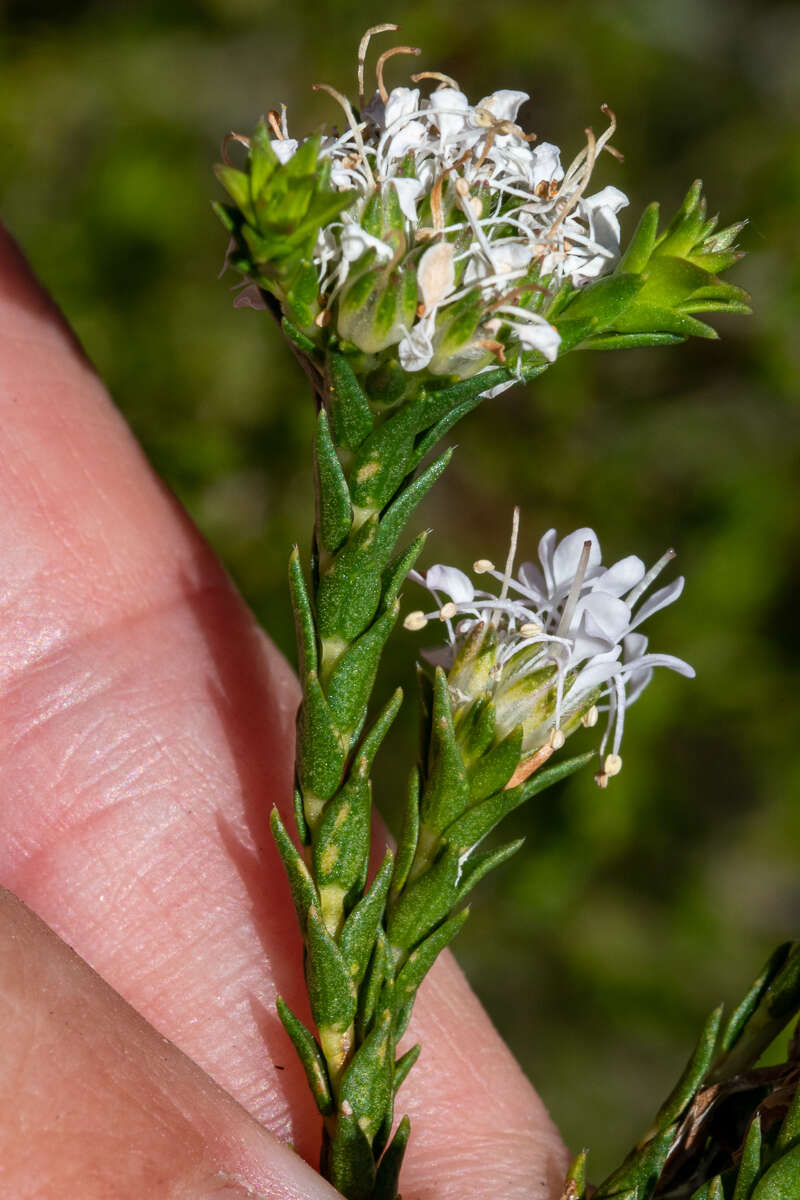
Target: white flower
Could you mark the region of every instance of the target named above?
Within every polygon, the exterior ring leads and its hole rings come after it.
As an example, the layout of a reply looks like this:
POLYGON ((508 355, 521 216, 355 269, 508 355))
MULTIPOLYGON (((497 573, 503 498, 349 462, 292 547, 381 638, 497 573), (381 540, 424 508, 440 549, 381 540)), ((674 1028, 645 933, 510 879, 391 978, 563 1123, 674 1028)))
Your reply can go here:
MULTIPOLYGON (((612 270, 619 259, 620 231, 617 213, 629 201, 614 186, 590 195, 586 190, 596 157, 615 129, 613 114, 606 132, 587 146, 564 171, 557 146, 525 133, 517 118, 528 93, 501 88, 473 104, 452 79, 428 71, 437 84, 427 96, 415 85, 385 89, 380 58, 376 94, 368 100, 363 89, 363 56, 372 31, 367 31, 359 64, 359 115, 341 94, 326 88, 340 104, 347 122, 342 132, 322 139, 320 155, 330 161, 332 185, 356 194, 344 215, 320 230, 314 257, 323 302, 333 311, 353 265, 366 249, 375 249, 378 263, 396 262, 400 277, 406 265, 418 269, 419 305, 413 321, 396 333, 397 354, 404 369, 468 375, 496 362, 518 370, 526 355, 556 359, 561 338, 546 318, 547 304, 566 279, 578 287, 612 270), (437 328, 451 328, 449 308, 465 298, 476 299, 477 326, 454 325, 469 352, 447 339, 445 353, 438 352, 437 328), (400 224, 379 232, 375 219, 375 196, 387 197, 390 183, 396 188, 400 224)), ((273 148, 283 163, 296 151, 298 143, 289 137, 284 112, 273 148)), ((376 341, 364 330, 365 345, 376 341)))
POLYGON ((478 560, 473 570, 499 581, 499 593, 479 588, 463 571, 440 564, 410 576, 430 591, 436 603, 435 611, 411 613, 405 627, 418 630, 434 618, 445 622, 448 644, 435 660, 446 668, 455 710, 470 705, 482 695, 493 702, 498 739, 519 725, 523 727, 523 761, 538 766, 581 722, 594 725, 599 710, 608 712, 608 724, 599 749, 605 760, 597 780, 602 786, 622 767, 619 755, 626 709, 644 691, 656 666, 662 666, 693 678, 693 668, 675 656, 648 652, 648 639, 636 631, 644 621, 680 596, 683 577, 640 600, 673 555, 669 550, 648 572, 639 558, 631 555, 605 568, 595 531, 582 527, 558 541, 555 529, 547 532, 539 542, 539 566, 524 562, 515 578, 513 574, 518 518, 516 514, 507 568, 500 573, 489 560, 478 560))

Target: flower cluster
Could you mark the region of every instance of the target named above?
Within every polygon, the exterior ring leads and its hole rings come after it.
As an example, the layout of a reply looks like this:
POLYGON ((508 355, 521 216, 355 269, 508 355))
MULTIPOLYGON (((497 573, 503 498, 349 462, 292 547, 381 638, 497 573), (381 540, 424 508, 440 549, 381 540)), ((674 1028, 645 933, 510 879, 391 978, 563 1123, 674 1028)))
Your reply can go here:
MULTIPOLYGON (((364 91, 364 60, 370 36, 396 26, 379 26, 366 32, 359 53, 359 110, 328 85, 321 85, 342 107, 346 121, 343 133, 322 138, 318 156, 328 163, 331 186, 354 197, 348 207, 320 229, 313 254, 319 292, 318 327, 332 323, 341 338, 369 355, 392 349, 404 371, 468 376, 497 363, 555 360, 561 337, 545 316, 548 304, 565 280, 576 288, 613 270, 619 259, 620 228, 616 214, 629 200, 617 187, 586 195, 596 157, 609 142, 616 125, 608 109, 609 126, 598 139, 587 129, 587 144, 565 171, 558 147, 524 131, 517 118, 526 93, 502 89, 472 105, 453 79, 434 71, 413 75, 410 82, 432 81, 437 87, 427 96, 417 87, 385 88, 383 63, 395 53, 418 53, 412 47, 395 47, 378 58, 376 94, 367 101, 364 91)), ((272 149, 282 164, 287 164, 304 144, 289 136, 285 111, 269 115, 272 149)))
POLYGON ((470 578, 457 568, 439 565, 411 576, 431 592, 438 607, 432 613, 412 612, 405 619, 406 629, 421 629, 432 619, 440 619, 447 628, 448 646, 427 656, 447 669, 455 720, 480 698, 494 704, 496 737, 501 738, 520 725, 523 730, 523 759, 515 783, 536 769, 581 724, 593 726, 603 710, 609 716, 600 747, 603 765, 595 780, 603 787, 621 768, 620 748, 626 708, 639 696, 652 677, 654 666, 664 666, 690 678, 695 673, 687 663, 670 655, 648 652, 648 639, 637 630, 652 614, 676 600, 684 587, 682 576, 639 602, 675 552, 669 551, 648 571, 640 558, 632 555, 604 568, 598 539, 592 529, 580 528, 559 541, 553 528, 542 537, 538 550, 540 567, 526 561, 513 576, 518 520, 517 513, 506 571, 500 573, 488 559, 474 563, 474 572, 491 576, 501 584, 499 594, 476 588, 470 578))

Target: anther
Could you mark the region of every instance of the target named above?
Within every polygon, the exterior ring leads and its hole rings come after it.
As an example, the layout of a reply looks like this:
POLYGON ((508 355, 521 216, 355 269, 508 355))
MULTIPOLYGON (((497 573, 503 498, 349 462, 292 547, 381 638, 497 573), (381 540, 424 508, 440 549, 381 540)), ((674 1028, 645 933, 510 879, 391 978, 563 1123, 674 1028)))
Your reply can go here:
POLYGON ((406 630, 413 631, 419 631, 427 625, 428 621, 425 615, 421 610, 410 612, 404 619, 403 625, 406 630))
POLYGON ((592 705, 583 716, 581 719, 583 727, 592 728, 598 723, 599 717, 597 706, 592 705))
POLYGON ((280 140, 286 140, 280 124, 279 115, 276 110, 270 110, 267 115, 267 120, 277 139, 280 140))
POLYGON ((461 90, 459 85, 455 79, 448 75, 437 71, 424 71, 410 76, 410 80, 415 83, 420 82, 425 79, 434 79, 443 85, 457 91, 461 90))
POLYGON ((376 75, 379 93, 384 103, 388 100, 388 92, 384 85, 383 74, 383 68, 385 63, 389 58, 399 54, 407 54, 419 56, 421 52, 419 48, 408 46, 396 46, 382 53, 376 65, 376 75))
POLYGON ((608 785, 608 775, 602 772, 595 774, 594 781, 598 787, 605 789, 608 785))
POLYGON ((458 611, 458 606, 452 601, 445 604, 439 611, 439 615, 442 620, 449 620, 456 616, 458 611))
POLYGON ((526 637, 530 636, 531 637, 539 635, 542 631, 542 627, 540 624, 533 622, 525 622, 519 629, 520 634, 526 637))
POLYGON ((564 746, 566 739, 564 732, 560 729, 556 728, 551 731, 548 741, 553 750, 558 750, 564 746))
POLYGON ((610 754, 606 756, 603 766, 603 772, 606 776, 611 777, 616 775, 622 770, 622 758, 617 754, 610 754))
POLYGON ((473 569, 475 573, 480 574, 487 573, 495 570, 495 566, 492 561, 484 558, 477 560, 473 563, 473 569))

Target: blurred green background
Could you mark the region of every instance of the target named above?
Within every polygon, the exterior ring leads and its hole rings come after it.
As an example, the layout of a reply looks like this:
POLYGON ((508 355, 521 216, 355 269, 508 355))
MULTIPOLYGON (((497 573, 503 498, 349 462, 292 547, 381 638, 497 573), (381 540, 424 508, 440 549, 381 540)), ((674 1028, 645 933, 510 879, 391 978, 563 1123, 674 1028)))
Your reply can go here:
MULTIPOLYGON (((800 5, 762 0, 567 0, 557 6, 456 0, 395 3, 390 12, 351 2, 279 6, 269 0, 8 0, 0 9, 0 206, 5 218, 69 317, 159 471, 206 532, 257 613, 288 654, 292 640, 284 588, 287 548, 310 526, 310 399, 295 365, 265 314, 232 310, 229 278, 215 282, 226 241, 208 206, 217 191, 209 168, 228 129, 249 131, 260 112, 286 101, 292 131, 300 136, 339 114, 309 86, 321 79, 353 92, 356 44, 365 25, 392 18, 425 54, 412 69, 437 68, 455 76, 474 100, 500 86, 531 91, 524 122, 571 157, 605 101, 617 111, 624 166, 605 156, 595 178, 628 191, 627 233, 645 203, 657 197, 671 211, 698 174, 725 221, 751 217, 742 242, 750 255, 729 277, 752 291, 756 316, 718 322, 723 340, 661 350, 569 357, 527 391, 508 392, 459 428, 456 461, 422 514, 435 531, 426 562, 502 558, 514 502, 523 508, 523 551, 531 558, 543 529, 593 525, 610 560, 635 551, 652 561, 673 543, 688 582, 684 600, 652 621, 651 644, 696 664, 694 684, 662 672, 628 718, 622 775, 601 793, 586 774, 514 819, 509 835, 527 834, 524 851, 482 888, 457 951, 470 977, 573 1146, 590 1145, 598 1177, 644 1127, 675 1076, 706 1011, 721 998, 735 1001, 776 941, 800 932, 799 659, 800 271, 800 5)), ((414 735, 413 699, 383 759, 377 792, 391 815, 414 735)), ((413 654, 419 639, 398 631, 388 665, 413 691, 413 654)), ((405 82, 406 59, 388 66, 389 85, 405 82)))

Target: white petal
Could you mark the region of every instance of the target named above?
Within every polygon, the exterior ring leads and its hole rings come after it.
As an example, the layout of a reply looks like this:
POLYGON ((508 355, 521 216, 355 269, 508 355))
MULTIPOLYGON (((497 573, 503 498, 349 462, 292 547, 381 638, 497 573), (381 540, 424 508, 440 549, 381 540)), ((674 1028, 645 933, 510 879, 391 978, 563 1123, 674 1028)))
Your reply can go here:
POLYGON ((670 584, 660 589, 651 596, 638 610, 630 628, 635 629, 657 611, 674 602, 681 594, 686 580, 681 576, 670 584))
POLYGON ((671 655, 658 653, 652 653, 646 655, 632 664, 632 674, 643 668, 650 668, 658 666, 666 667, 687 678, 696 678, 696 672, 694 668, 683 660, 671 655))
POLYGON ((426 127, 421 121, 410 121, 400 129, 395 135, 390 138, 385 158, 389 161, 405 157, 409 150, 416 150, 425 145, 428 135, 426 127))
POLYGON ((592 662, 577 675, 569 692, 569 698, 576 698, 581 693, 592 690, 615 676, 619 670, 619 664, 614 661, 599 662, 592 662))
POLYGON ((561 337, 557 329, 546 322, 532 322, 510 322, 524 349, 539 351, 550 362, 554 362, 558 355, 558 351, 561 341, 561 337))
POLYGON ((393 256, 393 250, 390 246, 366 232, 357 223, 348 223, 343 227, 340 240, 343 257, 347 262, 355 262, 368 248, 376 251, 378 261, 389 261, 393 256))
POLYGON ((411 331, 402 338, 398 345, 398 355, 401 366, 406 371, 410 372, 425 369, 433 356, 432 334, 434 313, 416 322, 411 331))
POLYGON ((564 173, 560 161, 560 149, 552 143, 543 142, 534 146, 532 150, 533 168, 533 174, 532 183, 534 187, 541 182, 561 181, 564 173))
POLYGON ((469 106, 468 99, 464 93, 450 88, 436 89, 430 96, 429 105, 435 116, 436 124, 439 129, 442 141, 448 141, 457 135, 464 127, 469 106))
POLYGON ((402 87, 397 87, 391 91, 385 104, 384 115, 384 126, 388 129, 397 120, 419 110, 419 89, 413 89, 402 87))
POLYGON ((629 627, 630 609, 621 599, 604 592, 591 592, 579 601, 576 610, 576 625, 584 615, 586 632, 591 636, 598 636, 606 638, 613 643, 619 641, 629 627))
POLYGON ((410 221, 412 225, 416 225, 417 220, 416 203, 422 191, 422 185, 418 180, 410 178, 396 178, 392 180, 392 184, 396 190, 399 204, 404 216, 410 221))
POLYGON ((425 578, 425 583, 428 589, 446 594, 457 604, 471 603, 475 596, 475 591, 472 581, 465 573, 456 568, 441 564, 436 564, 427 570, 425 578))
POLYGON ((529 95, 523 92, 503 89, 481 99, 475 109, 488 111, 496 121, 506 121, 515 122, 519 109, 523 103, 529 99, 529 95))
POLYGON ((629 633, 623 640, 623 644, 624 662, 631 663, 640 658, 646 653, 648 642, 648 638, 642 634, 636 633, 629 633))
POLYGON ((285 164, 295 153, 299 144, 297 140, 293 139, 273 139, 270 144, 281 164, 285 164))
POLYGON ((643 561, 636 556, 628 556, 600 573, 592 579, 591 587, 616 596, 621 596, 638 584, 645 574, 645 567, 643 561))
POLYGON ((551 528, 541 537, 538 547, 538 556, 542 565, 547 588, 548 596, 552 596, 554 592, 554 575, 553 571, 555 550, 557 534, 555 529, 551 528))
POLYGON ((548 597, 547 588, 544 576, 540 570, 531 562, 523 562, 519 569, 519 579, 522 590, 540 603, 545 603, 548 597))
POLYGON ((584 548, 584 544, 588 541, 590 546, 587 568, 597 567, 601 562, 601 553, 597 537, 591 528, 580 528, 565 537, 555 548, 552 558, 552 565, 555 589, 568 591, 577 571, 584 548))

